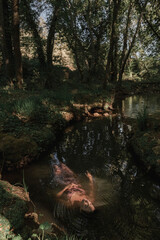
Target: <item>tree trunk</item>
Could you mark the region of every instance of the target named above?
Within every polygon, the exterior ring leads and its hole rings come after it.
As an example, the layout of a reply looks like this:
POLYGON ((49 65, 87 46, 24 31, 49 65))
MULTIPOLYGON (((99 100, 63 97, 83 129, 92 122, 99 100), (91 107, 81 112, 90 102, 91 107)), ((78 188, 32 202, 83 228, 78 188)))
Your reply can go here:
MULTIPOLYGON (((130 55, 131 51, 134 46, 135 40, 140 28, 140 25, 143 13, 144 10, 143 11, 140 13, 137 24, 136 29, 131 42, 128 50, 125 55, 124 55, 122 64, 121 69, 119 75, 119 80, 118 85, 120 86, 121 84, 124 71, 127 61, 130 55)), ((144 3, 144 8, 145 10, 145 8, 147 4, 148 0, 146 0, 145 5, 144 3)))
POLYGON ((13 83, 14 72, 13 68, 14 70, 13 64, 14 66, 14 61, 12 49, 11 30, 11 28, 9 20, 8 1, 9 0, 0 0, 0 41, 1 41, 0 43, 2 47, 3 57, 3 62, 5 66, 6 74, 6 76, 8 83, 12 85, 13 83))
POLYGON ((18 88, 22 88, 23 86, 23 77, 22 62, 20 46, 20 38, 19 21, 19 0, 12 0, 13 6, 13 44, 14 48, 15 64, 15 69, 17 84, 18 88))
POLYGON ((124 71, 123 68, 123 64, 125 59, 125 55, 127 50, 128 32, 131 20, 131 18, 129 17, 131 17, 132 1, 130 1, 129 9, 128 10, 127 19, 125 31, 123 37, 123 48, 121 57, 120 61, 119 72, 119 80, 118 78, 119 85, 121 85, 123 72, 124 71))
POLYGON ((70 48, 71 50, 72 48, 72 51, 75 57, 75 62, 77 67, 78 73, 79 71, 80 80, 82 83, 84 78, 83 74, 82 67, 81 69, 80 62, 78 56, 77 46, 77 42, 75 40, 75 44, 74 48, 70 41, 68 37, 66 36, 67 41, 70 48))
POLYGON ((110 81, 112 82, 116 82, 117 80, 117 73, 118 69, 117 67, 118 65, 117 60, 118 44, 118 16, 120 8, 121 0, 114 0, 113 18, 112 27, 112 32, 111 45, 113 45, 112 48, 113 49, 111 57, 111 77, 110 81))
POLYGON ((59 5, 57 1, 53 14, 51 24, 49 30, 47 41, 47 65, 50 70, 52 66, 52 58, 54 45, 55 35, 56 26, 58 15, 59 9, 59 5))
POLYGON ((37 51, 38 58, 40 65, 41 70, 44 71, 46 70, 46 66, 45 55, 43 50, 43 46, 41 36, 39 35, 38 28, 35 21, 34 20, 32 10, 30 7, 30 6, 27 0, 23 0, 25 7, 25 14, 26 20, 28 24, 28 26, 32 32, 34 39, 34 41, 37 51))
POLYGON ((104 87, 106 87, 106 83, 109 82, 116 82, 117 80, 117 53, 118 45, 117 47, 118 41, 118 35, 117 31, 118 19, 118 15, 120 8, 121 0, 114 0, 113 3, 113 9, 112 24, 111 28, 110 45, 107 59, 106 72, 106 78, 104 82, 104 87))
POLYGON ((47 40, 47 77, 45 85, 47 88, 51 88, 49 87, 53 85, 51 83, 52 79, 52 63, 53 65, 52 61, 54 60, 52 60, 54 45, 55 37, 56 27, 58 16, 59 9, 61 1, 57 2, 59 1, 57 0, 55 4, 55 5, 52 18, 51 24, 50 26, 48 35, 47 40))
POLYGON ((88 0, 87 14, 85 15, 84 16, 86 20, 88 27, 88 28, 90 35, 90 52, 91 54, 89 60, 89 80, 90 78, 92 79, 95 75, 95 49, 94 40, 92 28, 91 13, 92 9, 91 8, 91 4, 90 0, 88 0))

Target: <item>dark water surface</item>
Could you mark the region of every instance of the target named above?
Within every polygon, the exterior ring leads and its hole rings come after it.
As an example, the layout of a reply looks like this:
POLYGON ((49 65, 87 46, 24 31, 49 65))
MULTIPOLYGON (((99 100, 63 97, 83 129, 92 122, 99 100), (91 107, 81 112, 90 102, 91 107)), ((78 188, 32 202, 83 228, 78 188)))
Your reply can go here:
MULTIPOLYGON (((85 174, 88 170, 92 175, 94 179, 94 204, 96 208, 96 212, 88 214, 83 212, 76 211, 61 204, 56 198, 56 194, 59 190, 57 185, 55 184, 51 167, 52 165, 52 159, 48 156, 39 162, 35 162, 26 168, 24 172, 26 182, 30 196, 36 207, 36 209, 40 215, 40 222, 46 221, 51 222, 56 221, 56 223, 70 234, 78 237, 78 239, 94 239, 98 240, 102 239, 111 240, 153 240, 160 240, 160 186, 145 174, 140 168, 135 165, 134 160, 126 150, 127 132, 127 127, 122 122, 121 115, 116 119, 103 119, 79 123, 67 129, 62 139, 52 151, 57 160, 66 164, 78 177, 82 185, 87 192, 89 188, 89 183, 85 174)), ((14 175, 7 176, 7 179, 15 183, 22 180, 22 170, 14 175)), ((127 106, 129 99, 121 105, 127 106)))

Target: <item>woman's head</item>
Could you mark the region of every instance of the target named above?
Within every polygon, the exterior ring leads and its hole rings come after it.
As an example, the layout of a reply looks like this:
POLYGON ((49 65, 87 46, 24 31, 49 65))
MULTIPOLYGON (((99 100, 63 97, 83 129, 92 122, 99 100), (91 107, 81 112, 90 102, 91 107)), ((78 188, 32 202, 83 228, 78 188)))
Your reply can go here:
POLYGON ((86 212, 94 212, 95 210, 95 208, 91 201, 87 200, 89 199, 83 198, 80 204, 80 209, 86 212))

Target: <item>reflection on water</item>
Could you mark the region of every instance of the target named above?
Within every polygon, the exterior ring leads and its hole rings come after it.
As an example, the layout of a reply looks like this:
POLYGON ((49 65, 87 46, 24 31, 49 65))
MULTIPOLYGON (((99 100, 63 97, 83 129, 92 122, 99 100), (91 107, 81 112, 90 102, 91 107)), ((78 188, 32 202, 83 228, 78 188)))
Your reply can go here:
MULTIPOLYGON (((89 183, 85 173, 87 170, 93 175, 94 181, 94 204, 97 210, 93 213, 89 214, 75 210, 64 205, 57 200, 56 194, 59 190, 54 181, 53 173, 51 168, 52 164, 52 160, 49 156, 40 162, 31 164, 25 171, 25 181, 29 188, 30 195, 33 201, 39 210, 41 222, 47 221, 51 222, 55 221, 70 234, 74 234, 79 238, 97 240, 101 239, 112 240, 122 240, 127 239, 132 240, 158 240, 160 232, 160 209, 159 205, 160 195, 160 186, 145 176, 141 170, 136 166, 127 152, 125 146, 127 137, 125 133, 126 126, 123 124, 120 115, 118 118, 111 121, 104 119, 81 123, 74 126, 74 128, 67 130, 61 142, 53 150, 53 154, 58 158, 56 159, 66 164, 72 171, 76 173, 79 180, 87 193, 89 189, 89 183)), ((14 182, 19 182, 19 176, 22 180, 22 172, 14 177, 14 182)))
POLYGON ((94 177, 95 185, 95 205, 97 210, 92 217, 86 219, 82 216, 78 215, 78 221, 76 217, 71 219, 70 225, 73 232, 77 234, 81 227, 81 235, 85 236, 89 239, 153 239, 159 239, 159 216, 160 214, 158 204, 160 194, 158 186, 153 184, 150 180, 145 178, 142 173, 132 162, 129 155, 125 152, 125 137, 123 131, 124 127, 120 120, 116 123, 105 120, 99 120, 79 125, 73 130, 65 135, 62 143, 57 146, 55 150, 59 159, 65 163, 80 176, 84 176, 86 170, 89 170, 94 177), (79 222, 75 224, 74 220, 79 222))
POLYGON ((125 116, 131 117, 136 119, 137 113, 138 112, 145 108, 143 107, 147 107, 147 109, 148 113, 152 114, 158 112, 160 113, 160 97, 157 95, 146 95, 142 96, 131 96, 122 101, 122 110, 125 116))

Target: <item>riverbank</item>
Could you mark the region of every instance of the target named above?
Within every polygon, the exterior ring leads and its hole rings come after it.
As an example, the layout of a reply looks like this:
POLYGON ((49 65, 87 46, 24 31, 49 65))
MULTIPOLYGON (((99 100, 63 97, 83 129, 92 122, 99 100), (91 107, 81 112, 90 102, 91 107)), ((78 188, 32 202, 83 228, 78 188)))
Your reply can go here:
MULTIPOLYGON (((111 97, 102 91, 102 96, 98 90, 97 91, 89 90, 84 88, 80 89, 70 89, 68 88, 55 91, 21 91, 6 89, 0 90, 0 171, 3 180, 3 171, 13 171, 18 168, 22 168, 34 160, 38 160, 41 155, 56 143, 62 134, 65 128, 70 125, 87 117, 100 117, 104 116, 108 117, 110 112, 111 97), (101 109, 98 114, 96 109, 101 109), (102 106, 106 106, 105 107, 102 112, 102 106)), ((20 239, 28 239, 36 225, 33 220, 31 224, 33 226, 28 228, 28 223, 24 221, 28 208, 28 203, 31 204, 30 199, 26 202, 24 199, 21 201, 21 196, 16 195, 16 200, 13 191, 7 192, 3 186, 3 181, 0 181, 0 188, 1 193, 0 197, 1 201, 0 222, 0 230, 4 239, 8 239, 9 235, 12 240, 16 236, 20 239), (17 207, 16 201, 20 201, 26 208, 22 211, 17 207), (23 224, 17 228, 15 222, 17 221, 23 224), (9 202, 14 204, 5 204, 9 202), (6 215, 3 213, 5 212, 9 213, 6 215), (13 220, 9 216, 13 216, 13 220), (26 224, 27 229, 24 228, 26 224)), ((6 182, 11 189, 20 189, 18 187, 13 186, 6 182)), ((50 234, 48 239, 53 239, 55 238, 54 234, 50 234)), ((61 231, 55 226, 53 226, 54 232, 61 231)), ((29 214, 36 214, 33 212, 29 211, 29 214)), ((35 228, 39 228, 38 224, 35 228)), ((22 189, 24 189, 24 184, 22 189)), ((26 194, 25 190, 24 195, 26 194)))
MULTIPOLYGON (((13 170, 16 168, 22 168, 34 159, 38 159, 40 155, 54 145, 63 133, 64 129, 71 124, 72 124, 85 118, 106 117, 113 116, 114 111, 112 107, 113 100, 112 95, 113 91, 110 93, 101 89, 94 91, 91 89, 76 89, 66 87, 65 89, 60 89, 56 91, 34 91, 34 92, 10 90, 0 90, 0 150, 1 158, 0 163, 2 175, 3 176, 2 170, 13 170)), ((152 149, 147 154, 151 154, 159 149, 159 136, 157 133, 157 141, 151 144, 151 135, 154 141, 155 133, 154 128, 157 129, 155 123, 150 133, 147 129, 147 132, 142 131, 139 133, 133 127, 133 136, 130 142, 132 142, 132 146, 143 152, 143 154, 139 153, 141 161, 145 162, 146 158, 146 153, 144 151, 148 150, 148 146, 152 149), (146 149, 143 148, 145 140, 147 142, 146 149)), ((154 160, 154 164, 150 168, 150 160, 152 160, 148 155, 146 169, 150 171, 155 169, 157 165, 159 157, 159 152, 154 160)), ((2 211, 1 220, 3 220, 4 216, 2 211)), ((122 97, 129 95, 129 91, 122 97)), ((14 228, 14 225, 10 225, 10 229, 14 228)), ((6 208, 3 204, 2 208, 6 208)), ((5 199, 2 194, 2 199, 5 199)), ((9 212, 9 206, 7 208, 9 212)), ((24 216, 20 216, 24 219, 24 216)))
POLYGON ((94 85, 89 87, 85 85, 81 85, 77 88, 76 88, 67 84, 62 87, 60 87, 55 91, 50 90, 32 91, 18 90, 4 89, 0 89, 0 167, 1 173, 4 168, 8 170, 14 170, 12 169, 23 167, 34 159, 38 159, 40 155, 55 143, 61 132, 70 124, 88 117, 109 117, 109 115, 113 113, 112 108, 115 102, 115 95, 117 99, 124 98, 129 95, 144 93, 146 91, 156 90, 160 89, 160 85, 139 83, 129 81, 125 81, 121 90, 114 95, 114 86, 108 86, 108 90, 104 90, 98 85, 94 85))
POLYGON ((42 91, 34 92, 10 90, 1 90, 0 93, 0 156, 1 154, 0 167, 1 171, 4 169, 11 170, 25 166, 34 159, 38 159, 41 154, 52 146, 59 136, 62 131, 70 124, 76 121, 80 121, 86 117, 94 117, 102 115, 106 115, 108 117, 110 112, 109 107, 111 104, 111 96, 106 91, 102 91, 100 96, 100 91, 94 91, 82 88, 83 89, 70 89, 66 87, 66 89, 60 89, 56 91, 42 91), (96 108, 101 109, 104 105, 104 110, 96 114, 96 108))

